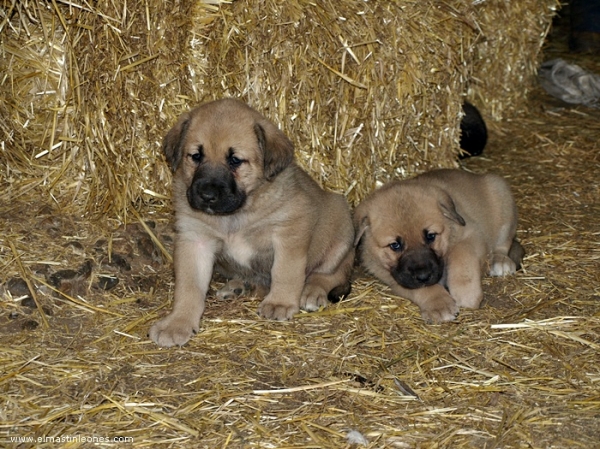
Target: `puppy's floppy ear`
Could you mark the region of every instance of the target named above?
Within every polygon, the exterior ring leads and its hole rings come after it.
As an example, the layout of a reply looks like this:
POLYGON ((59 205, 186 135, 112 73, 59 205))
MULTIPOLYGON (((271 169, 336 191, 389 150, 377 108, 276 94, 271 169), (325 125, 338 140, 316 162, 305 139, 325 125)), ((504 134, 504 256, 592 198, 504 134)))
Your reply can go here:
POLYGON ((465 226, 466 223, 464 219, 456 210, 455 204, 453 200, 449 195, 445 193, 439 203, 440 208, 442 212, 443 216, 457 223, 462 226, 465 226))
POLYGON ((259 147, 263 155, 265 178, 269 181, 282 171, 293 161, 294 155, 294 148, 292 143, 283 132, 274 125, 266 120, 255 123, 254 130, 258 141, 259 147))
POLYGON ((175 172, 178 167, 182 157, 183 143, 188 129, 190 118, 190 113, 184 113, 179 118, 177 122, 169 131, 163 140, 162 147, 164 153, 167 161, 170 165, 173 172, 175 172))
POLYGON ((369 217, 365 205, 361 204, 355 210, 353 219, 355 230, 355 234, 354 247, 357 247, 363 235, 367 229, 370 225, 369 217))

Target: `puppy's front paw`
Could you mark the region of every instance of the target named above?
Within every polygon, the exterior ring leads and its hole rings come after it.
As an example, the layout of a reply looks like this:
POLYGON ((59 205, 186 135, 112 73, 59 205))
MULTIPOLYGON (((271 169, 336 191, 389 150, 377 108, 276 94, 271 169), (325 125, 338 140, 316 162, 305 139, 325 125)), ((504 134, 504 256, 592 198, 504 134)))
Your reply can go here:
POLYGON ((267 296, 260 304, 258 310, 258 314, 264 318, 282 321, 292 319, 295 314, 299 311, 299 304, 288 302, 275 299, 270 295, 267 296))
POLYGON ((327 293, 321 286, 310 284, 306 284, 303 290, 300 303, 300 308, 307 311, 315 311, 322 307, 327 306, 329 302, 327 293))
POLYGON ((459 313, 459 307, 452 297, 448 294, 443 296, 438 296, 429 300, 425 305, 421 307, 421 314, 425 322, 430 323, 428 324, 446 322, 455 320, 459 313))
POLYGON ((504 276, 514 274, 516 271, 516 266, 515 262, 506 255, 500 254, 494 254, 491 261, 489 274, 492 276, 504 276))
POLYGON ((183 346, 199 329, 199 323, 194 323, 189 317, 171 314, 157 322, 150 328, 149 335, 150 339, 160 346, 166 347, 179 346, 183 346))

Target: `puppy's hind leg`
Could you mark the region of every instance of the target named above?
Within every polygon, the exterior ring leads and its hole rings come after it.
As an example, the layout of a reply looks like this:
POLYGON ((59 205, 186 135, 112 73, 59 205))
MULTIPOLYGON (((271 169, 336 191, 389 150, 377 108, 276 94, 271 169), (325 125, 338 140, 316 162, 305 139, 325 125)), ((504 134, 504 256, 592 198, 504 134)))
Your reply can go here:
POLYGON ((514 273, 521 268, 521 263, 525 252, 522 246, 514 237, 514 226, 506 226, 501 231, 499 241, 490 258, 490 265, 489 274, 492 276, 506 276, 514 273))
POLYGON ((354 255, 355 251, 352 247, 334 270, 330 272, 321 269, 310 274, 307 278, 301 297, 300 308, 309 311, 317 311, 321 306, 326 306, 329 302, 334 303, 338 301, 349 294, 351 288, 350 277, 354 260, 354 255))
POLYGON ((239 278, 233 278, 226 283, 223 287, 216 292, 217 299, 222 300, 232 300, 244 295, 250 295, 255 294, 258 296, 262 297, 266 295, 267 291, 263 286, 257 285, 239 278))
POLYGON ((491 257, 489 274, 492 276, 504 276, 513 274, 521 268, 521 263, 525 252, 523 248, 517 240, 514 240, 507 254, 498 252, 494 252, 491 257))

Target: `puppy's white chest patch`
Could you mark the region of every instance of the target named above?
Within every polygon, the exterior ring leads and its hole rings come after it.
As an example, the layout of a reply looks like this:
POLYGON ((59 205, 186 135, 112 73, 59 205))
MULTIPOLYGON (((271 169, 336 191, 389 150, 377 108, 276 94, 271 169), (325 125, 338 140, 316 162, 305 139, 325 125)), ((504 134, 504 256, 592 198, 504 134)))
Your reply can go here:
POLYGON ((236 234, 234 234, 225 240, 225 247, 224 249, 228 256, 242 266, 250 267, 251 263, 256 251, 249 243, 246 239, 236 234))

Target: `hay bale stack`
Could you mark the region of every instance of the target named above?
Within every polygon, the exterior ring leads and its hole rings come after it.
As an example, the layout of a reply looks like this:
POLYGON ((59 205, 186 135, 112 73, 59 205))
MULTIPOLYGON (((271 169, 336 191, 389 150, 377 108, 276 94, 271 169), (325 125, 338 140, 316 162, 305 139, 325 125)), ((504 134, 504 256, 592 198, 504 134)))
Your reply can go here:
POLYGON ((462 101, 468 86, 474 87, 473 94, 494 105, 494 111, 505 110, 506 88, 518 95, 523 91, 518 81, 532 75, 533 64, 513 64, 513 59, 534 61, 549 20, 548 7, 556 0, 537 0, 507 11, 505 2, 479 2, 473 5, 458 1, 325 2, 258 0, 178 2, 139 1, 82 3, 31 1, 25 3, 5 1, 0 23, 0 69, 5 75, 0 81, 0 94, 9 101, 0 106, 1 151, 4 162, 0 176, 1 200, 8 201, 30 192, 52 196, 64 206, 74 204, 79 210, 124 218, 131 203, 138 207, 168 198, 169 173, 160 153, 160 140, 179 113, 201 101, 231 95, 245 100, 280 125, 296 144, 299 162, 326 187, 346 194, 354 204, 380 183, 431 168, 453 165, 458 149, 458 129, 462 101), (508 66, 510 75, 492 81, 490 65, 508 66), (523 34, 523 24, 515 25, 515 15, 523 14, 532 29, 523 34), (504 51, 492 58, 494 40, 502 42, 504 51), (509 27, 516 32, 500 40, 509 27))
POLYGON ((7 168, 2 170, 2 184, 7 186, 1 199, 18 198, 35 187, 67 206, 76 197, 78 209, 101 214, 121 214, 131 203, 144 199, 143 189, 159 185, 162 192, 168 180, 168 169, 162 165, 156 149, 165 128, 187 103, 188 86, 185 53, 176 50, 188 47, 188 34, 180 32, 180 27, 189 28, 189 9, 183 1, 179 6, 157 2, 151 6, 146 1, 75 3, 35 1, 4 3, 7 9, 0 26, 1 45, 0 72, 6 75, 0 80, 0 94, 10 102, 1 110, 3 152, 6 156, 7 168))
POLYGON ((526 107, 527 95, 537 84, 536 74, 541 60, 541 51, 544 40, 549 31, 553 18, 561 5, 559 0, 533 0, 525 2, 521 1, 499 0, 490 1, 481 0, 474 2, 475 13, 481 33, 475 46, 471 81, 469 87, 469 95, 487 117, 498 120, 513 116, 526 107))
POLYGON ((205 32, 192 61, 199 61, 197 71, 205 73, 203 88, 208 95, 241 97, 276 121, 296 143, 299 161, 324 185, 334 190, 346 193, 352 202, 359 200, 375 187, 376 183, 435 167, 454 164, 461 99, 467 77, 467 63, 462 48, 469 47, 474 31, 462 18, 470 12, 424 2, 322 2, 265 0, 261 2, 236 1, 224 11, 223 18, 210 29, 199 30, 198 35, 205 32))

